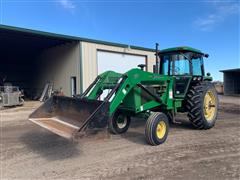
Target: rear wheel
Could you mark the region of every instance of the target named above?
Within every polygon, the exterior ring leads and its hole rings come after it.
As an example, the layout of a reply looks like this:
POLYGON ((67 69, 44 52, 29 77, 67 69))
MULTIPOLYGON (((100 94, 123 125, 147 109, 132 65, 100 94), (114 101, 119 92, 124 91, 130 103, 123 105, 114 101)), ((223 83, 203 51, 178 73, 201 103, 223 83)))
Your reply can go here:
POLYGON ((123 113, 125 112, 120 111, 116 111, 113 116, 109 119, 109 123, 108 127, 110 132, 113 134, 120 134, 125 133, 128 129, 130 125, 131 120, 130 116, 129 116, 125 114, 123 113))
POLYGON ((191 88, 187 96, 188 97, 186 106, 188 111, 188 115, 189 119, 194 126, 199 129, 207 129, 212 128, 215 124, 217 118, 218 106, 218 99, 216 91, 213 85, 209 82, 203 82, 191 88))
POLYGON ((169 128, 169 124, 167 116, 163 113, 155 112, 157 113, 152 113, 147 120, 145 130, 145 134, 147 142, 151 145, 155 146, 164 143, 167 138, 169 128))

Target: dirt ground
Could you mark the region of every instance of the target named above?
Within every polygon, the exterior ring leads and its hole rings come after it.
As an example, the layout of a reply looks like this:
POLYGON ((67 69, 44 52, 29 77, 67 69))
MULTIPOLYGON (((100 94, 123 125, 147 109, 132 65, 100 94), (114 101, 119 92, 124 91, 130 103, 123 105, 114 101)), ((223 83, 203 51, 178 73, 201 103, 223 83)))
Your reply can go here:
POLYGON ((239 98, 234 98, 230 101, 228 97, 220 96, 221 105, 219 115, 215 127, 209 130, 194 130, 187 120, 185 115, 179 115, 177 119, 183 123, 172 125, 169 134, 167 141, 162 145, 154 147, 146 144, 144 134, 144 121, 134 122, 128 132, 123 135, 115 135, 101 137, 103 135, 85 138, 78 142, 75 142, 64 139, 45 130, 27 120, 28 115, 39 105, 39 102, 27 102, 24 106, 0 111, 1 129, 1 179, 185 179, 240 179, 240 135, 239 98))

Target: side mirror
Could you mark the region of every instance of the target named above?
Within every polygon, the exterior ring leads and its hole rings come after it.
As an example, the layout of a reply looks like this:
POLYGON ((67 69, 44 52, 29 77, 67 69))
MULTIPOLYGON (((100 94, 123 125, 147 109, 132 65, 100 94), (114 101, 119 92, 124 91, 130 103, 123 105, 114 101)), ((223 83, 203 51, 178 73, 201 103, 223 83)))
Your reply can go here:
POLYGON ((147 66, 144 64, 139 64, 138 67, 140 67, 141 70, 144 70, 144 66, 145 67, 147 66))
POLYGON ((208 72, 206 75, 210 77, 212 75, 208 72))
POLYGON ((209 56, 209 54, 204 54, 204 57, 208 58, 209 56))

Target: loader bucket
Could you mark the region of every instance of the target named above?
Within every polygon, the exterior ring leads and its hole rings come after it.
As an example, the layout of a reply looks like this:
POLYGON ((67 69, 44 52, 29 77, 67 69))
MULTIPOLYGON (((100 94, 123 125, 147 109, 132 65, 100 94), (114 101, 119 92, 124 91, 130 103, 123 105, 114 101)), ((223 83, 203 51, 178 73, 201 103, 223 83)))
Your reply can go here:
MULTIPOLYGON (((74 98, 62 96, 54 96, 50 98, 29 116, 29 120, 39 125, 44 128, 49 130, 56 134, 69 139, 74 138, 79 132, 82 128, 86 121, 97 108, 101 105, 103 101, 74 98)), ((98 110, 94 115, 86 126, 88 128, 92 129, 97 128, 101 128, 106 127, 107 123, 107 117, 106 115, 108 111, 109 105, 107 102, 103 107, 98 110)))

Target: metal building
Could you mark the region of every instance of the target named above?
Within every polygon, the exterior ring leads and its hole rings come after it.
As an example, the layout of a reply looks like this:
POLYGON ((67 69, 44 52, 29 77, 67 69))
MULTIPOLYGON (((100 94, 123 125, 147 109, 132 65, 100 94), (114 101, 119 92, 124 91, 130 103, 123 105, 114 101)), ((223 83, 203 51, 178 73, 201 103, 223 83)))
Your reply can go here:
POLYGON ((106 70, 116 70, 122 72, 126 71, 129 67, 133 68, 142 63, 146 63, 147 65, 146 69, 152 72, 152 67, 155 62, 154 49, 127 45, 83 38, 57 34, 21 28, 9 26, 0 25, 0 58, 1 62, 0 69, 0 83, 9 82, 16 86, 18 86, 25 91, 26 97, 33 98, 39 95, 47 82, 52 82, 55 89, 61 89, 65 95, 70 96, 76 93, 79 94, 91 83, 98 74, 106 70))
POLYGON ((219 72, 223 72, 224 74, 224 94, 227 95, 240 95, 240 68, 235 69, 222 70, 219 72))

